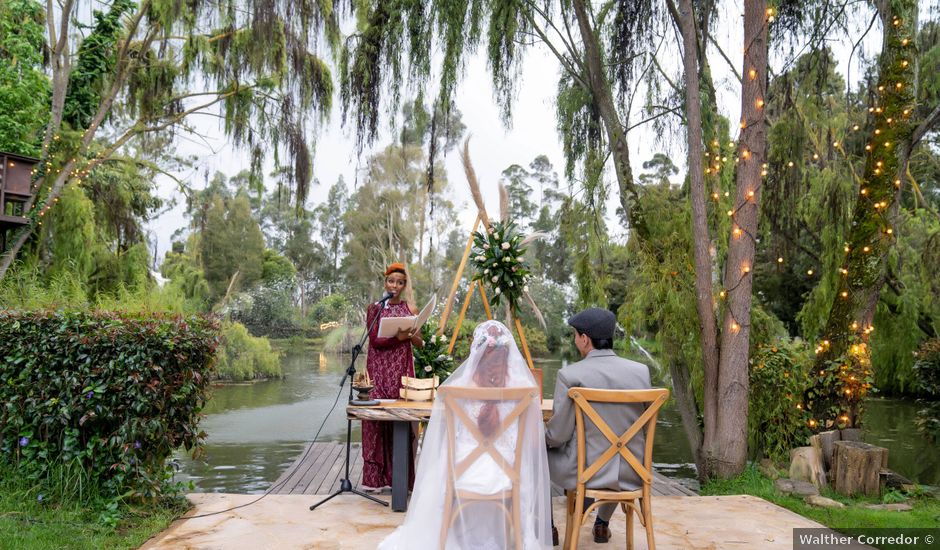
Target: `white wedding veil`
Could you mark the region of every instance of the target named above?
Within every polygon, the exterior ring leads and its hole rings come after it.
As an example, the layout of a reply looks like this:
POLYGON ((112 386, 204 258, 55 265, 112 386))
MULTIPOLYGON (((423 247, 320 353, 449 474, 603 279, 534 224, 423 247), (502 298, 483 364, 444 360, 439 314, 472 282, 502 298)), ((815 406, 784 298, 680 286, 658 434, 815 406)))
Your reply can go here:
POLYGON ((434 404, 418 459, 414 489, 404 523, 378 546, 380 550, 429 550, 441 548, 442 530, 449 519, 445 515, 453 517, 446 530, 445 550, 515 549, 519 540, 525 550, 552 548, 550 529, 551 512, 550 485, 541 409, 537 385, 509 330, 499 321, 486 321, 475 329, 469 356, 442 385, 434 404), (482 400, 466 398, 464 388, 487 388, 489 396, 482 400), (515 490, 515 506, 511 498, 478 502, 467 495, 510 495, 515 490), (481 438, 491 443, 490 449, 502 457, 478 449, 481 438), (449 410, 446 415, 443 395, 448 395, 449 410), (465 469, 459 472, 454 466, 463 462, 465 469), (518 534, 512 525, 517 521, 518 534), (519 391, 531 387, 531 392, 519 391), (452 412, 458 406, 462 412, 452 412))

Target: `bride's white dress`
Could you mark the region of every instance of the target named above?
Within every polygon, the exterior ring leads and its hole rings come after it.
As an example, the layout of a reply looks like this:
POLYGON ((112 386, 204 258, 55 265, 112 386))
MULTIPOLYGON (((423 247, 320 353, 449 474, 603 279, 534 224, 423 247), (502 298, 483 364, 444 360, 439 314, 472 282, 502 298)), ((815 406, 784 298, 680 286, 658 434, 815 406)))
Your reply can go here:
MULTIPOLYGON (((455 476, 452 467, 467 457, 479 444, 468 428, 460 422, 455 422, 455 461, 447 457, 447 439, 442 400, 438 399, 434 405, 418 459, 415 486, 404 522, 378 546, 379 550, 435 550, 440 548, 440 536, 444 518, 446 482, 455 476)), ((517 444, 521 446, 519 492, 522 539, 524 550, 547 550, 552 548, 550 529, 551 514, 550 487, 543 425, 539 402, 536 398, 493 442, 493 447, 509 464, 514 461, 517 444), (522 422, 523 441, 518 440, 522 422)), ((515 548, 512 529, 502 508, 492 502, 464 503, 455 499, 451 510, 459 510, 457 517, 449 528, 445 550, 499 550, 515 548)), ((488 346, 499 345, 509 347, 506 387, 532 387, 536 384, 508 329, 497 321, 488 321, 475 329, 470 356, 447 380, 443 386, 475 387, 474 376, 484 349, 488 346)), ((488 495, 510 489, 512 484, 507 472, 485 451, 454 482, 455 489, 488 495)), ((519 403, 503 400, 497 404, 500 419, 506 419, 519 403)), ((462 408, 475 422, 484 404, 477 402, 464 402, 462 408)))

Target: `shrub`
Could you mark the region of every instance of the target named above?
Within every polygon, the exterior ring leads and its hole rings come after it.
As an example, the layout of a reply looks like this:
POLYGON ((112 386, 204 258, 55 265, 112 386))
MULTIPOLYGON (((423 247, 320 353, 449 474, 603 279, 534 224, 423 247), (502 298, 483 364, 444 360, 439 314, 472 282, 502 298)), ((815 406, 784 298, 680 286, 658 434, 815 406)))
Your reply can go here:
POLYGON ((236 322, 223 324, 222 333, 222 348, 219 354, 217 371, 219 379, 239 381, 266 378, 278 378, 282 376, 282 370, 280 362, 280 353, 272 348, 269 341, 265 338, 252 336, 244 325, 236 322))
POLYGON ((436 323, 430 322, 422 325, 422 338, 425 343, 424 348, 413 347, 415 375, 419 378, 430 378, 437 374, 440 383, 444 382, 457 366, 452 356, 448 354, 449 339, 446 334, 440 336, 436 335, 436 323))
POLYGON ((805 391, 810 385, 809 367, 810 363, 806 347, 797 343, 782 340, 773 345, 760 345, 750 358, 750 384, 748 426, 750 452, 756 456, 765 455, 776 461, 788 461, 790 448, 804 444, 811 433, 808 424, 810 418, 802 399, 805 391))
POLYGON ((920 432, 931 441, 940 441, 940 338, 934 338, 923 343, 916 353, 915 362, 913 368, 917 383, 917 389, 924 396, 917 401, 924 406, 919 410, 915 421, 920 432))
POLYGON ((4 460, 13 464, 28 477, 42 482, 54 471, 67 467, 86 480, 91 480, 104 495, 159 496, 170 473, 165 460, 179 446, 197 452, 205 435, 198 430, 199 415, 208 397, 210 374, 218 342, 218 322, 207 317, 61 311, 53 312, 0 312, 0 402, 5 403, 0 422, 0 443, 4 460))

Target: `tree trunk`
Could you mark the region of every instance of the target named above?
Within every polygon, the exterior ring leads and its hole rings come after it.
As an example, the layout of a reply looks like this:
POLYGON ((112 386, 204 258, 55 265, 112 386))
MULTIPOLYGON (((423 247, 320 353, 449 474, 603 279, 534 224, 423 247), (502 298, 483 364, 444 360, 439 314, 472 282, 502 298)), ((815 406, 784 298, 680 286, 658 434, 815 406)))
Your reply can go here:
MULTIPOLYGON (((670 0, 670 4, 683 38, 683 68, 686 82, 685 105, 687 128, 687 143, 692 215, 693 251, 695 271, 696 306, 700 322, 699 338, 702 351, 704 378, 703 401, 705 448, 696 453, 701 463, 700 476, 710 478, 712 458, 710 443, 714 441, 717 424, 717 387, 719 356, 717 341, 717 323, 714 309, 711 276, 710 240, 707 222, 703 160, 702 119, 698 62, 698 50, 693 8, 691 0, 681 0, 677 11, 670 0)), ((701 446, 703 437, 699 435, 698 439, 701 446)))
POLYGON ((590 92, 603 122, 614 162, 614 169, 618 182, 620 202, 630 224, 630 229, 635 232, 641 241, 648 241, 649 233, 639 202, 638 189, 633 177, 625 128, 622 123, 612 95, 610 85, 604 71, 604 61, 599 42, 583 0, 573 0, 573 6, 584 47, 584 64, 587 72, 586 79, 590 88, 590 92))
POLYGON ((764 105, 766 88, 768 51, 766 0, 752 0, 744 4, 744 76, 742 84, 742 117, 738 153, 735 208, 732 214, 732 231, 725 268, 724 285, 728 300, 722 327, 718 384, 718 398, 720 405, 716 438, 712 450, 717 451, 716 474, 723 478, 733 477, 743 470, 747 457, 747 428, 749 369, 749 337, 753 274, 759 207, 767 142, 764 105))
POLYGON ((877 6, 885 29, 875 104, 870 108, 869 127, 872 132, 866 142, 867 159, 850 230, 846 240, 846 253, 840 268, 841 276, 817 351, 813 372, 821 373, 816 377, 815 398, 807 401, 814 417, 810 425, 818 429, 859 426, 862 400, 873 381, 869 342, 875 308, 886 279, 887 258, 897 236, 892 221, 896 212, 914 129, 910 116, 914 109, 914 78, 915 34, 917 3, 913 0, 894 0, 877 6))

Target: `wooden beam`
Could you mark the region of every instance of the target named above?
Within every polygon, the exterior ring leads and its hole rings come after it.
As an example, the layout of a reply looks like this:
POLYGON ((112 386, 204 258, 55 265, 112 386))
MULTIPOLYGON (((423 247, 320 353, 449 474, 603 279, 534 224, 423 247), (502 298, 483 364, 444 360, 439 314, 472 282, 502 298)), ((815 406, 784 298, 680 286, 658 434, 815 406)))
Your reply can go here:
POLYGON ((488 298, 485 292, 484 288, 484 284, 482 281, 478 281, 481 297, 483 302, 483 306, 488 320, 492 320, 493 318, 488 298))
POLYGON ((529 350, 527 342, 522 325, 519 319, 515 314, 515 312, 512 313, 515 326, 519 335, 523 350, 524 355, 527 361, 528 365, 530 369, 534 369, 534 365, 532 357, 529 350))
POLYGON ((453 331, 448 350, 448 354, 452 355, 459 332, 461 326, 473 295, 475 289, 479 281, 472 281, 471 283, 463 304, 455 327, 453 331))
MULTIPOLYGON (((453 303, 461 278, 471 251, 476 231, 481 219, 481 215, 479 212, 470 232, 470 235, 461 260, 453 281, 441 319, 438 329, 437 334, 442 335, 445 329, 447 320, 451 311, 453 303)), ((472 284, 471 289, 468 295, 468 299, 472 292, 472 284)), ((457 331, 456 329, 453 336, 456 337, 457 331)), ((453 339, 450 347, 453 348, 453 339)))

